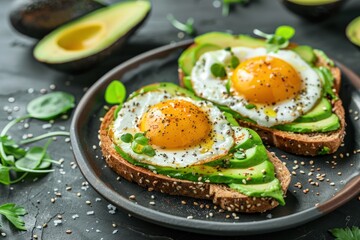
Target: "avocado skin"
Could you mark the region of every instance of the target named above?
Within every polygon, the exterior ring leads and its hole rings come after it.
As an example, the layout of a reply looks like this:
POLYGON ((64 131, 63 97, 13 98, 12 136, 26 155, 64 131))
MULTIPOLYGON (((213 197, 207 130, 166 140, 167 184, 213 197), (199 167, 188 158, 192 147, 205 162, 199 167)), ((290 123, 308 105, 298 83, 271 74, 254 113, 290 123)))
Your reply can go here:
MULTIPOLYGON (((125 34, 108 47, 96 53, 86 57, 71 61, 60 63, 48 63, 44 61, 41 61, 35 58, 35 59, 49 67, 56 70, 72 74, 77 74, 82 73, 90 69, 99 63, 107 58, 116 51, 121 49, 126 42, 137 30, 146 20, 151 12, 151 7, 150 9, 141 21, 139 22, 125 34)), ((68 23, 71 24, 72 21, 68 23)), ((107 6, 110 7, 112 6, 107 6)))
POLYGON ((358 32, 360 32, 360 16, 350 22, 346 28, 346 35, 349 40, 359 49, 360 49, 360 40, 358 32))
POLYGON ((92 0, 17 0, 14 5, 12 10, 11 10, 9 18, 12 25, 18 32, 30 37, 40 39, 59 26, 69 21, 77 18, 97 9, 104 7, 105 5, 99 2, 92 0))
POLYGON ((341 0, 330 3, 317 5, 305 5, 292 2, 286 0, 281 1, 286 8, 299 16, 311 21, 322 21, 333 15, 337 13, 342 6, 347 0, 341 0))

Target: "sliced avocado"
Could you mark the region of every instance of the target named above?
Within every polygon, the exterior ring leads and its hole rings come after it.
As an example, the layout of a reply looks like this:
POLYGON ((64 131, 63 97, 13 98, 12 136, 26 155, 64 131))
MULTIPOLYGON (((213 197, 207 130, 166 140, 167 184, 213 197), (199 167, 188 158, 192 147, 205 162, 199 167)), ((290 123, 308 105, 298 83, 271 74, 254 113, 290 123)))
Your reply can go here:
POLYGON ((350 22, 346 28, 346 35, 349 40, 355 45, 359 47, 360 47, 360 16, 350 22))
POLYGON ((194 40, 196 44, 205 44, 203 43, 213 44, 219 46, 223 48, 230 47, 244 46, 245 47, 265 47, 266 45, 265 41, 245 35, 234 35, 226 33, 220 32, 211 32, 204 34, 197 37, 194 40))
POLYGON ((332 131, 336 130, 340 128, 340 123, 339 119, 336 114, 331 114, 331 116, 325 119, 319 121, 313 122, 295 123, 291 123, 280 125, 274 126, 273 128, 285 131, 300 133, 321 132, 325 132, 332 131))
POLYGON ((266 149, 263 145, 257 145, 244 151, 245 155, 245 159, 239 159, 233 158, 229 160, 229 168, 247 168, 261 163, 262 162, 267 160, 268 158, 267 154, 266 149))
POLYGON ((244 181, 250 184, 257 184, 266 182, 271 181, 274 177, 274 167, 272 163, 268 160, 264 161, 261 163, 250 168, 235 168, 237 169, 216 167, 205 165, 197 165, 191 166, 184 168, 176 168, 151 165, 143 162, 139 162, 133 159, 127 154, 119 147, 115 145, 115 150, 125 159, 134 165, 143 167, 160 174, 168 176, 179 179, 186 179, 186 180, 198 182, 199 178, 203 181, 208 181, 212 183, 223 183, 227 184, 232 183, 244 183, 244 181))
POLYGON ((221 48, 220 46, 212 44, 204 43, 205 44, 201 44, 197 45, 194 51, 193 60, 193 65, 195 64, 198 59, 199 59, 201 55, 207 52, 212 51, 220 50, 221 48))
POLYGON ((297 3, 295 4, 310 5, 317 5, 333 3, 337 1, 340 1, 338 0, 287 0, 290 2, 297 3))
POLYGON ((184 71, 185 75, 190 75, 193 67, 198 59, 202 54, 206 52, 218 50, 223 48, 232 47, 242 46, 247 47, 265 47, 266 44, 265 41, 245 35, 234 35, 226 33, 220 32, 210 32, 199 36, 194 39, 196 45, 185 50, 181 55, 179 59, 179 64, 180 68, 184 71))
POLYGON ((238 191, 244 194, 244 195, 256 197, 271 197, 275 199, 279 202, 280 205, 285 205, 285 200, 284 202, 283 194, 279 180, 275 178, 275 179, 269 182, 261 184, 237 184, 235 183, 229 184, 229 187, 238 191))
POLYGON ((30 37, 40 39, 42 38, 56 28, 67 22, 75 19, 99 8, 105 7, 104 3, 94 0, 19 0, 15 1, 15 4, 12 9, 9 16, 12 26, 19 32, 30 37))
POLYGON ((332 106, 330 102, 326 98, 322 98, 318 104, 310 111, 295 120, 295 122, 315 122, 330 117, 332 114, 332 106))
POLYGON ((213 44, 203 43, 205 44, 193 45, 191 46, 184 51, 179 58, 178 62, 180 67, 187 76, 191 75, 191 71, 196 62, 200 57, 203 54, 210 51, 215 51, 220 49, 222 48, 218 46, 213 44))
MULTIPOLYGON (((120 156, 132 164, 138 166, 148 169, 156 173, 178 179, 182 179, 197 182, 206 182, 224 184, 243 184, 250 185, 258 184, 265 187, 263 197, 273 197, 278 200, 277 190, 271 191, 264 183, 272 182, 275 178, 275 171, 273 163, 269 159, 267 152, 259 136, 251 129, 242 128, 241 131, 245 131, 243 139, 240 143, 230 150, 230 154, 224 157, 230 164, 223 164, 221 159, 205 164, 178 168, 158 166, 147 163, 143 161, 138 161, 123 151, 118 145, 114 145, 115 150, 120 154, 120 156), (244 152, 244 159, 234 158, 236 152, 244 152)), ((196 97, 192 92, 182 88, 172 83, 159 83, 146 86, 132 94, 129 98, 151 91, 155 91, 164 90, 172 95, 181 96, 187 96, 196 100, 201 100, 201 98, 196 97)), ((225 113, 225 117, 231 120, 234 127, 240 128, 230 113, 225 113)), ((281 189, 281 185, 278 180, 278 188, 281 189)), ((260 188, 255 188, 253 190, 259 192, 260 188)), ((248 188, 247 192, 251 193, 251 188, 248 188)))
POLYGON ((36 60, 56 69, 69 72, 75 72, 87 69, 99 62, 106 57, 113 51, 121 46, 127 39, 145 20, 151 8, 150 1, 129 1, 127 2, 120 2, 110 6, 102 8, 66 24, 56 29, 39 41, 34 50, 34 56, 36 60))
POLYGON ((197 97, 194 93, 175 84, 174 83, 166 82, 162 82, 160 83, 156 83, 149 85, 146 86, 142 88, 137 91, 133 92, 129 97, 129 99, 130 99, 140 94, 146 93, 147 92, 160 90, 164 90, 169 93, 173 95, 181 95, 189 97, 195 100, 201 100, 201 98, 197 97))
POLYGON ((301 45, 291 49, 291 50, 297 53, 303 60, 312 65, 316 60, 317 58, 314 52, 312 47, 305 45, 301 45))
POLYGON ((191 71, 194 65, 193 60, 194 52, 196 48, 195 45, 193 45, 186 49, 185 50, 181 55, 179 58, 178 62, 179 66, 183 71, 185 75, 190 75, 191 73, 191 71))
POLYGON ((248 149, 253 147, 256 145, 261 145, 263 144, 261 139, 259 135, 253 130, 248 128, 243 128, 241 131, 244 135, 243 141, 242 141, 235 146, 236 149, 240 148, 244 149, 248 149))

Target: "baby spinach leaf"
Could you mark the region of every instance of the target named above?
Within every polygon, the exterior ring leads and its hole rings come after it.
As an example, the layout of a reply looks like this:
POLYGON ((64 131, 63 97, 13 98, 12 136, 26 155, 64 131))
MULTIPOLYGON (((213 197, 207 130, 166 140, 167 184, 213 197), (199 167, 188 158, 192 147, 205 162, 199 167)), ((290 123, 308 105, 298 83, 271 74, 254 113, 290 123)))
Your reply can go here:
POLYGON ((29 114, 32 118, 43 120, 48 120, 53 119, 59 115, 64 113, 75 106, 75 100, 73 96, 67 93, 63 92, 51 92, 53 93, 46 94, 32 100, 27 106, 27 110, 29 114))
POLYGON ((4 166, 0 164, 0 183, 7 185, 10 184, 11 179, 10 178, 10 171, 8 167, 4 167, 4 166))
POLYGON ((126 89, 122 82, 117 80, 114 80, 108 85, 105 91, 105 101, 110 104, 121 104, 124 102, 126 95, 126 89))
POLYGON ((46 153, 47 148, 51 141, 48 141, 45 145, 44 147, 40 147, 36 146, 29 149, 24 157, 20 159, 15 162, 15 167, 19 169, 24 171, 31 170, 35 170, 41 163, 46 153))

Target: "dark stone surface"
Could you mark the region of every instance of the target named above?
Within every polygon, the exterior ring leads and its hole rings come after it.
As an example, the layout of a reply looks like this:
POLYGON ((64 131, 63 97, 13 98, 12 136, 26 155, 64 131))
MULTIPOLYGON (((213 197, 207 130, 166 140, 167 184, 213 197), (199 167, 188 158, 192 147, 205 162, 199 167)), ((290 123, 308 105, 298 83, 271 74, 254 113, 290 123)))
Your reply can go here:
MULTIPOLYGON (((0 125, 1 129, 13 117, 24 115, 26 103, 40 94, 41 89, 51 90, 55 85, 56 90, 62 90, 75 94, 77 102, 89 86, 110 69, 130 57, 161 45, 180 40, 177 30, 172 27, 166 19, 166 14, 171 13, 182 22, 192 16, 199 34, 215 30, 221 31, 230 30, 235 33, 251 33, 255 27, 270 33, 279 25, 286 24, 294 26, 297 30, 295 41, 323 49, 333 58, 343 63, 360 75, 360 51, 347 40, 345 34, 345 26, 360 13, 360 2, 354 0, 347 3, 340 13, 327 20, 317 24, 304 21, 284 9, 278 1, 253 0, 248 7, 236 6, 228 17, 222 17, 220 8, 213 7, 220 1, 199 0, 185 1, 168 1, 154 0, 152 13, 145 25, 135 34, 121 52, 117 52, 107 61, 88 72, 78 75, 69 75, 52 70, 36 62, 32 56, 32 48, 36 42, 15 32, 7 21, 10 8, 10 1, 0 1, 0 8, 0 125), (14 111, 9 114, 4 110, 6 106, 14 111), (8 101, 10 97, 16 98, 14 103, 8 101), (29 93, 28 89, 33 89, 34 93, 29 93)), ((40 177, 36 180, 30 179, 12 186, 0 186, 0 203, 13 202, 24 206, 29 213, 25 218, 28 231, 19 232, 5 224, 1 231, 8 235, 3 239, 31 239, 35 233, 40 239, 203 239, 219 239, 215 237, 174 230, 151 224, 129 216, 124 212, 117 210, 115 214, 109 214, 108 203, 90 187, 87 187, 85 180, 78 168, 72 168, 74 160, 70 146, 64 137, 59 137, 49 147, 53 159, 64 159, 63 167, 54 166, 55 172, 40 177), (55 226, 53 221, 62 215, 62 224, 55 226), (51 199, 56 197, 55 192, 60 192, 62 197, 57 197, 55 203, 51 203, 51 199), (71 192, 64 189, 68 186, 72 186, 71 192), (73 230, 71 234, 66 234, 67 229, 73 230), (94 215, 88 215, 88 211, 94 211, 94 215), (48 227, 41 228, 46 222, 48 227), (118 233, 112 234, 115 229, 118 233), (90 201, 90 206, 85 202, 90 201), (72 219, 77 214, 78 218, 72 219)), ((360 201, 356 198, 333 212, 321 218, 296 228, 264 235, 241 237, 241 239, 332 239, 327 230, 334 227, 360 226, 360 201)), ((42 129, 44 123, 36 120, 29 120, 30 128, 24 129, 22 123, 13 128, 10 132, 14 139, 21 139, 24 134, 30 133, 37 135, 52 130, 58 130, 63 127, 69 131, 70 119, 68 120, 57 120, 50 129, 42 129)), ((222 239, 236 239, 236 237, 222 237, 222 239)))

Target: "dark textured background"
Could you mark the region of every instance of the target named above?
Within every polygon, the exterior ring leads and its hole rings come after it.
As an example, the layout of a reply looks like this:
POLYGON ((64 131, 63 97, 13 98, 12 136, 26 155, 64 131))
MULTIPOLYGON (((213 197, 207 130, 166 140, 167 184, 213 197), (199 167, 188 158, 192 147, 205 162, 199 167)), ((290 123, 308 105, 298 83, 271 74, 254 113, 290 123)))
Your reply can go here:
MULTIPOLYGON (((344 31, 348 22, 360 14, 360 1, 354 0, 348 2, 339 14, 326 21, 316 24, 303 21, 283 8, 278 1, 255 0, 246 8, 238 6, 226 17, 221 16, 221 9, 213 6, 214 1, 207 0, 169 1, 154 0, 152 12, 147 22, 131 39, 122 51, 117 52, 107 61, 88 72, 78 75, 70 75, 54 71, 36 62, 32 56, 32 49, 36 41, 16 33, 11 27, 8 20, 11 1, 0 0, 0 127, 4 126, 10 118, 25 114, 26 103, 45 90, 53 88, 73 93, 78 101, 89 86, 110 69, 125 60, 147 50, 182 39, 178 30, 174 29, 166 19, 167 13, 171 13, 181 21, 193 16, 199 34, 216 30, 221 31, 230 30, 236 33, 251 33, 255 27, 267 32, 272 32, 278 25, 287 24, 294 26, 297 30, 295 41, 323 49, 333 58, 343 63, 360 75, 360 51, 346 39, 344 31), (15 97, 15 102, 8 102, 10 97, 15 97), (8 108, 13 109, 12 113, 5 112, 8 108), (29 93, 28 89, 33 89, 34 93, 29 93)), ((28 231, 18 232, 5 224, 1 231, 7 234, 6 239, 31 239, 34 234, 43 239, 160 239, 216 239, 220 238, 174 230, 151 224, 129 216, 118 209, 115 214, 109 214, 108 203, 91 188, 87 186, 84 178, 77 168, 72 168, 74 160, 69 144, 63 137, 59 137, 49 148, 53 159, 64 159, 63 167, 53 167, 57 170, 34 181, 30 179, 10 187, 0 186, 0 203, 13 202, 25 206, 29 213, 25 218, 28 231), (54 227, 54 221, 59 214, 62 218, 62 224, 54 227), (52 204, 50 199, 56 197, 55 192, 63 194, 52 204), (73 230, 71 235, 64 233, 68 229, 73 230), (68 186, 72 186, 71 192, 64 189, 68 186), (87 211, 94 211, 94 215, 87 215, 87 211), (75 219, 71 218, 76 214, 80 216, 75 219), (46 222, 48 227, 41 228, 46 222), (118 233, 112 234, 115 229, 118 233), (90 201, 90 206, 85 202, 90 201)), ((332 239, 326 230, 331 228, 360 225, 360 201, 356 198, 335 211, 319 219, 296 228, 261 236, 241 237, 241 239, 332 239)), ((30 120, 30 129, 23 129, 23 124, 19 124, 11 131, 11 135, 18 139, 27 133, 39 134, 49 130, 42 128, 44 122, 30 120)), ((58 130, 63 127, 69 130, 70 120, 57 120, 50 130, 58 130)), ((222 239, 236 239, 236 237, 222 237, 222 239)))

